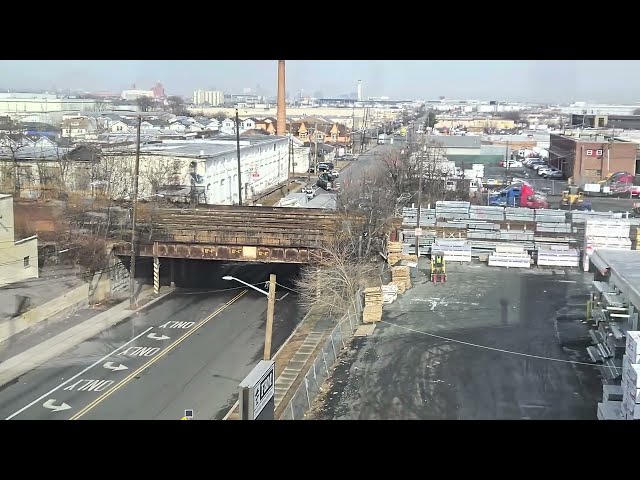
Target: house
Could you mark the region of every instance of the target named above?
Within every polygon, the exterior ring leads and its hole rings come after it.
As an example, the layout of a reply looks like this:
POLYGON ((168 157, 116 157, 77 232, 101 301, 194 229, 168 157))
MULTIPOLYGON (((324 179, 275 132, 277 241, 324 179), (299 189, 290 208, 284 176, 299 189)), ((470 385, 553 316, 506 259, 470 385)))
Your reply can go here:
POLYGON ((277 119, 271 117, 267 117, 267 118, 260 120, 256 122, 256 128, 264 130, 271 135, 275 135, 277 130, 277 119))
POLYGON ((141 131, 147 133, 156 133, 163 129, 168 127, 169 123, 160 119, 147 119, 141 123, 141 131))
POLYGON ((212 130, 216 131, 220 129, 221 123, 220 121, 214 118, 215 119, 210 119, 210 121, 209 122, 205 124, 206 129, 208 130, 212 130))
POLYGON ((108 128, 111 133, 132 133, 132 132, 127 124, 128 123, 125 123, 124 119, 120 119, 111 123, 108 128))
POLYGON ((235 133, 235 119, 227 118, 226 118, 222 121, 222 125, 220 129, 224 133, 229 133, 227 134, 235 133))
POLYGON ((97 123, 95 118, 89 117, 76 117, 63 120, 61 137, 75 138, 80 137, 84 137, 87 135, 92 135, 97 133, 97 123))
POLYGON ((0 285, 5 285, 24 280, 34 278, 38 278, 39 274, 38 263, 38 240, 36 236, 18 240, 15 237, 15 233, 13 198, 11 195, 4 194, 0 194, 0 285))
POLYGON ((187 127, 187 131, 190 132, 200 132, 206 130, 206 126, 202 124, 194 121, 187 127))
POLYGON ((257 120, 254 118, 248 118, 241 121, 241 126, 242 130, 251 130, 256 129, 257 120))

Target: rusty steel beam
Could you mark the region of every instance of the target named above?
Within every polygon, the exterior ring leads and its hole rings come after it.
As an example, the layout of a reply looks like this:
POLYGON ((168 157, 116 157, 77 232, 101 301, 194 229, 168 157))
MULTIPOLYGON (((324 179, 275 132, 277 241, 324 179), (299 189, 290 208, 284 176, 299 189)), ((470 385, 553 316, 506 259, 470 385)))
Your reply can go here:
MULTIPOLYGON (((308 248, 292 248, 256 246, 219 245, 180 243, 158 243, 155 252, 153 244, 142 244, 137 247, 138 255, 144 257, 151 257, 156 256, 166 258, 182 258, 196 260, 211 260, 270 263, 314 263, 321 260, 321 254, 319 250, 308 248)), ((131 251, 128 243, 115 244, 113 248, 116 255, 126 255, 131 251)))

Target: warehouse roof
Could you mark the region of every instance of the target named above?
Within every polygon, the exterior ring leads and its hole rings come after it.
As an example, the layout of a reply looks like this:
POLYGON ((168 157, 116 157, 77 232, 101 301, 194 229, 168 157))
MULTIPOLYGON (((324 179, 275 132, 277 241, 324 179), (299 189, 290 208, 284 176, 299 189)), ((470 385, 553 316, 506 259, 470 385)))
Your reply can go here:
POLYGON ((636 308, 640 308, 640 251, 636 250, 618 250, 596 249, 591 257, 591 262, 602 274, 606 274, 608 269, 608 274, 615 285, 622 293, 636 308))

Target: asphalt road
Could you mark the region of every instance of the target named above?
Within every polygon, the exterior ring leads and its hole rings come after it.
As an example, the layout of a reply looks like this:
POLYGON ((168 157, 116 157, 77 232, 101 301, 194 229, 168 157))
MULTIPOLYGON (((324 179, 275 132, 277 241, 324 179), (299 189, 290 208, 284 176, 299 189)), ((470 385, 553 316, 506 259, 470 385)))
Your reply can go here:
POLYGON ((584 319, 586 298, 589 287, 588 274, 563 269, 522 271, 518 269, 492 268, 485 265, 461 265, 447 264, 448 283, 437 286, 427 282, 424 277, 394 303, 385 307, 384 317, 370 337, 356 338, 333 374, 328 396, 314 407, 314 419, 390 420, 397 419, 596 419, 597 402, 601 400, 602 385, 598 368, 566 361, 589 362, 585 349, 590 343, 584 319))
MULTIPOLYGON (((0 416, 7 419, 181 419, 186 409, 194 409, 195 419, 219 419, 237 399, 237 386, 262 357, 266 314, 266 297, 252 290, 242 288, 223 292, 209 292, 185 291, 172 294, 132 318, 73 348, 63 355, 32 371, 0 389, 0 416)), ((299 321, 295 297, 280 287, 276 296, 283 299, 276 304, 272 353, 281 346, 299 321)))

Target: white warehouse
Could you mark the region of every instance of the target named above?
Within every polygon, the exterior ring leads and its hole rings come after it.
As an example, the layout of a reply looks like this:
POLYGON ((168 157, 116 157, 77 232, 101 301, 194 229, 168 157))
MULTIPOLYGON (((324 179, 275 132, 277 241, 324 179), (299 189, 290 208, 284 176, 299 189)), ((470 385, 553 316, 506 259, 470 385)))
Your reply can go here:
MULTIPOLYGON (((212 140, 205 139, 165 141, 159 144, 144 145, 141 149, 140 191, 143 196, 153 194, 151 186, 145 184, 146 170, 162 164, 172 165, 177 177, 172 183, 183 185, 190 183, 203 190, 206 204, 238 204, 238 169, 236 139, 228 137, 212 140)), ((243 203, 247 200, 287 181, 289 164, 289 139, 285 137, 267 136, 243 136, 240 140, 241 174, 241 191, 243 203)), ((293 158, 290 167, 293 172, 293 158)), ((163 183, 170 179, 166 176, 163 183)))

